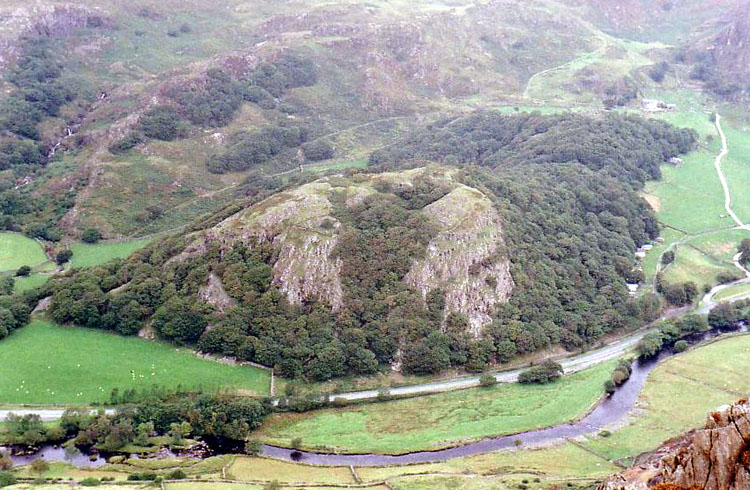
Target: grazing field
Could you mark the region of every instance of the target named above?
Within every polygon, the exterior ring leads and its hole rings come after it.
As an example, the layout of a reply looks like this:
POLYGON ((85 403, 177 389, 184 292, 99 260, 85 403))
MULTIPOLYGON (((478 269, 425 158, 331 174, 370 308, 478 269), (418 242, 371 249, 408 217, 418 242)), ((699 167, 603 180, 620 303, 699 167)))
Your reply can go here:
POLYGON ((304 447, 323 447, 344 452, 365 452, 398 453, 439 448, 484 437, 518 432, 560 423, 577 418, 593 405, 602 394, 602 384, 612 373, 613 363, 606 363, 594 368, 567 376, 549 385, 501 385, 489 388, 480 388, 389 402, 354 406, 348 408, 323 410, 304 414, 283 414, 272 417, 261 427, 258 437, 266 442, 288 446, 293 438, 302 437, 304 447))
POLYGON ((722 162, 722 169, 728 182, 732 201, 732 208, 744 224, 750 222, 750 187, 750 130, 743 130, 736 128, 731 120, 722 119, 722 127, 726 135, 729 152, 722 162))
POLYGON ((672 249, 675 251, 675 261, 665 268, 664 279, 670 283, 683 283, 689 281, 694 281, 701 290, 704 286, 712 286, 718 283, 717 278, 718 274, 725 272, 734 275, 738 275, 738 271, 730 261, 722 261, 712 254, 687 244, 679 244, 672 249))
POLYGON ((302 465, 267 459, 244 457, 237 457, 233 463, 225 470, 232 478, 240 480, 276 480, 283 483, 289 483, 304 482, 316 484, 352 484, 356 483, 348 467, 326 467, 302 465))
POLYGON ((14 277, 14 291, 17 293, 21 293, 28 290, 32 289, 43 284, 47 282, 52 275, 40 274, 36 273, 25 277, 14 277))
POLYGON ((40 244, 34 240, 23 235, 14 233, 0 233, 0 272, 5 271, 14 271, 20 267, 26 265, 33 267, 37 266, 48 260, 40 244))
POLYGON ((94 244, 76 243, 70 247, 73 252, 73 256, 71 260, 72 266, 77 268, 90 267, 102 264, 116 258, 125 258, 137 250, 147 245, 151 241, 146 238, 141 240, 115 242, 102 242, 94 244))
POLYGON ((715 229, 728 228, 734 225, 730 217, 721 217, 726 214, 723 206, 724 200, 723 192, 714 167, 714 159, 719 150, 701 150, 695 151, 684 157, 684 164, 679 168, 669 165, 662 166, 662 180, 647 183, 645 191, 646 195, 654 197, 659 204, 657 213, 661 222, 685 233, 693 234, 715 229), (689 206, 684 204, 690 202, 689 206))
POLYGON ((106 332, 59 326, 35 319, 31 325, 17 331, 0 343, 0 404, 75 404, 107 401, 112 389, 145 389, 155 385, 173 388, 178 386, 211 390, 223 388, 241 390, 250 394, 264 395, 268 393, 270 381, 268 372, 257 368, 232 366, 198 358, 189 349, 178 349, 164 344, 117 336, 106 332))
POLYGON ((718 301, 731 300, 750 293, 750 283, 744 283, 735 285, 734 285, 720 291, 714 295, 713 300, 718 301))

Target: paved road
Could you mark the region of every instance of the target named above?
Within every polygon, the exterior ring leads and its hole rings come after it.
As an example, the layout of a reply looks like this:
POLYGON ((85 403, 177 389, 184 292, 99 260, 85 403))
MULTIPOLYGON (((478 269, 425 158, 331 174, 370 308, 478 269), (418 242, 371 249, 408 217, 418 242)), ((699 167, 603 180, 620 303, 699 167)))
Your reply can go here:
MULTIPOLYGON (((649 328, 620 339, 604 347, 577 355, 560 361, 566 374, 577 372, 601 363, 616 359, 621 357, 633 349, 644 335, 656 329, 649 328)), ((480 376, 471 376, 457 379, 436 382, 410 386, 391 388, 388 393, 393 396, 418 395, 430 393, 456 390, 478 386, 480 376)), ((340 398, 351 401, 377 398, 378 390, 368 390, 331 395, 331 399, 340 398)), ((526 368, 502 372, 494 375, 497 381, 503 383, 512 383, 517 381, 520 373, 526 368)), ((679 316, 689 311, 689 306, 669 311, 654 323, 679 316)))
MULTIPOLYGON (((4 421, 10 413, 23 416, 24 415, 35 414, 40 416, 42 421, 48 422, 57 420, 61 418, 65 410, 63 409, 37 409, 29 408, 27 409, 0 409, 0 421, 4 421)), ((108 409, 104 411, 108 414, 112 414, 116 411, 112 409, 108 409)), ((91 413, 96 413, 96 410, 92 410, 91 413)))

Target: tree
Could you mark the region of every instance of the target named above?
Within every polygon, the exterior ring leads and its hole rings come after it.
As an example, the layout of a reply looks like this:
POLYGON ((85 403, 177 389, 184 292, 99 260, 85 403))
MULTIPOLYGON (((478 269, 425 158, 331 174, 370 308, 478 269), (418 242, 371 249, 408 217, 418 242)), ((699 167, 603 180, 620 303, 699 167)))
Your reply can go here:
POLYGON ((91 244, 96 243, 103 237, 100 230, 96 228, 88 228, 84 230, 81 237, 83 242, 91 244))
POLYGON ((660 332, 652 332, 645 335, 638 344, 636 350, 640 358, 647 359, 656 356, 661 350, 663 346, 663 338, 660 332))
POLYGON ((661 259, 661 264, 665 266, 673 262, 675 258, 675 254, 674 252, 670 250, 663 253, 661 259))
POLYGON ((62 265, 68 262, 69 262, 73 255, 73 254, 72 250, 66 249, 64 249, 57 253, 56 258, 56 262, 58 265, 62 265))
POLYGON ((564 374, 564 369, 560 364, 550 360, 548 360, 541 364, 530 368, 519 375, 518 381, 523 384, 545 384, 556 380, 564 374))
POLYGON ((252 439, 246 442, 245 449, 245 454, 252 456, 259 456, 262 451, 262 443, 256 439, 252 439))
POLYGON ((183 344, 195 343, 198 339, 205 329, 208 323, 204 315, 197 309, 195 304, 189 302, 185 299, 174 297, 163 306, 159 308, 153 318, 153 324, 156 331, 161 337, 170 340, 183 344))

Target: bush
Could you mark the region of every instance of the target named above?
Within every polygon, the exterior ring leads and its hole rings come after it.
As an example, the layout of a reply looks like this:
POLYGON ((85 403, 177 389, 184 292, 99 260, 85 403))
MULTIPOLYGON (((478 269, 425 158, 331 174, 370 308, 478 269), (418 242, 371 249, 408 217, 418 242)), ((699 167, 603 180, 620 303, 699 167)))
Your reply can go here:
POLYGON ((604 391, 609 395, 611 395, 615 393, 617 387, 616 386, 615 382, 611 379, 608 380, 604 382, 604 391))
POLYGON ((689 345, 686 341, 682 340, 679 341, 674 344, 674 348, 675 352, 680 353, 684 352, 688 349, 689 345))
POLYGON ((145 113, 139 120, 139 125, 141 130, 146 137, 166 141, 171 141, 184 134, 185 124, 177 111, 173 107, 167 106, 158 106, 145 113))
POLYGON ((27 265, 23 265, 25 266, 22 266, 17 270, 15 275, 18 277, 23 277, 28 276, 31 272, 31 267, 27 265))
POLYGON ((167 473, 166 478, 168 480, 179 480, 186 479, 188 476, 186 472, 181 469, 177 469, 167 473))
POLYGON ((73 255, 73 253, 70 249, 66 249, 61 251, 56 255, 56 262, 58 265, 62 265, 68 262, 69 262, 73 255))
POLYGON ((90 244, 97 243, 102 237, 101 232, 96 228, 88 228, 82 232, 82 241, 90 244))
POLYGON ((306 159, 312 161, 318 161, 330 159, 334 156, 334 149, 332 145, 325 141, 320 139, 301 145, 306 159))
POLYGON ((126 136, 121 140, 112 144, 108 148, 111 153, 116 154, 120 154, 125 153, 144 141, 146 139, 144 135, 139 131, 133 131, 126 136))
POLYGON ((252 456, 257 456, 261 453, 262 449, 262 443, 256 439, 252 439, 245 444, 245 454, 252 456))
POLYGON ((15 476, 11 473, 6 471, 0 471, 0 488, 14 485, 16 484, 16 480, 15 476))
POLYGON ((521 373, 518 380, 521 384, 545 384, 553 381, 562 376, 564 372, 563 368, 560 364, 550 360, 548 360, 541 364, 533 367, 521 373))
POLYGON ((485 387, 490 387, 496 385, 498 382, 494 375, 488 374, 484 374, 486 375, 482 375, 479 379, 479 382, 480 386, 485 387))
POLYGON ((102 483, 99 479, 90 477, 84 479, 80 481, 79 485, 81 486, 88 487, 98 486, 102 483))

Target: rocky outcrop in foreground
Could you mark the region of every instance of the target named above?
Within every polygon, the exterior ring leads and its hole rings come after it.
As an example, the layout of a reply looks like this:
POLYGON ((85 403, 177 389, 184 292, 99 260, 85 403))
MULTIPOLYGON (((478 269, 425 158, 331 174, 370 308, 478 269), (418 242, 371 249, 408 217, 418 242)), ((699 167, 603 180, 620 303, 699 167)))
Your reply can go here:
POLYGON ((632 468, 611 478, 599 486, 598 490, 745 490, 750 489, 750 403, 746 398, 731 406, 724 406, 708 414, 705 428, 692 431, 668 442, 654 452, 644 457, 632 468))

